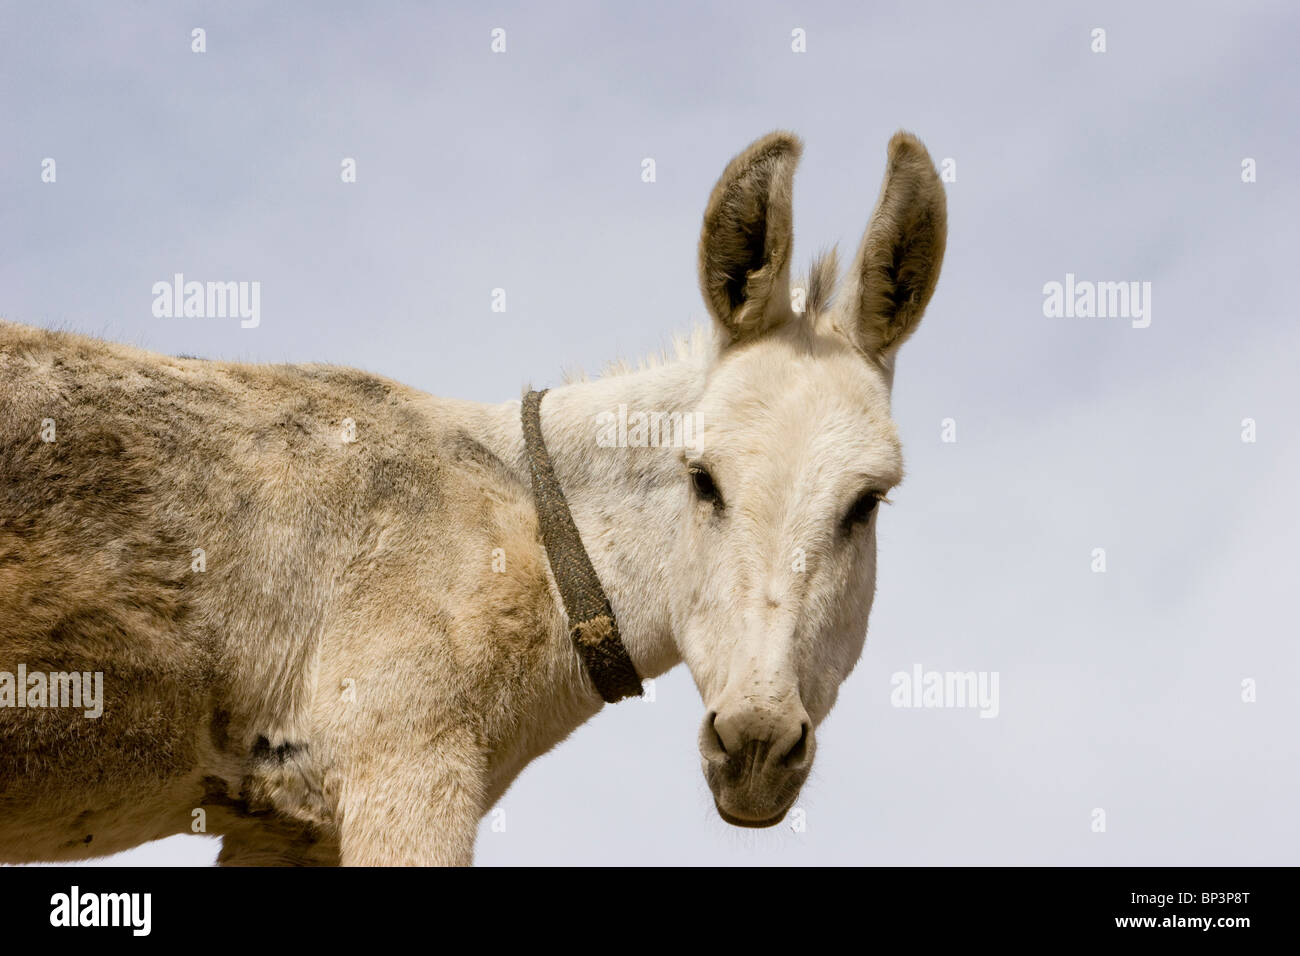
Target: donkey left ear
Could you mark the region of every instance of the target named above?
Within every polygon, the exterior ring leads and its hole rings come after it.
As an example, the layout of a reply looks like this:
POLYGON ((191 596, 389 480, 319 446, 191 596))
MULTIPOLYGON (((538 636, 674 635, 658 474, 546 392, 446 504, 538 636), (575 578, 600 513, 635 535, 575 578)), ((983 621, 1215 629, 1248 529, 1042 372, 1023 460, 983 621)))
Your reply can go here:
POLYGON ((886 362, 901 343, 915 330, 937 284, 946 245, 946 200, 943 184, 923 144, 912 135, 901 131, 892 136, 888 150, 888 165, 881 192, 864 238, 848 278, 850 287, 841 301, 848 314, 842 329, 865 354, 886 362))
POLYGON ((759 335, 791 317, 789 272, 792 237, 792 179, 803 145, 792 133, 778 131, 758 139, 730 162, 714 189, 704 215, 699 251, 699 277, 702 294, 713 317, 733 342, 759 335))

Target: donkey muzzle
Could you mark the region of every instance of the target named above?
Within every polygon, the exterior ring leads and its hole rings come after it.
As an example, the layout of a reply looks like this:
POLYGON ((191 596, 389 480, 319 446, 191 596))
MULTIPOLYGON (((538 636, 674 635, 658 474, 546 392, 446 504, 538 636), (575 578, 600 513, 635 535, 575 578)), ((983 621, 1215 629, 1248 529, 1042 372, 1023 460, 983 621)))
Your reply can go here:
POLYGON ((699 744, 705 778, 713 794, 719 814, 729 824, 745 827, 770 827, 781 821, 797 796, 811 768, 815 744, 811 720, 801 706, 784 713, 751 707, 738 710, 708 713, 701 728, 699 744))

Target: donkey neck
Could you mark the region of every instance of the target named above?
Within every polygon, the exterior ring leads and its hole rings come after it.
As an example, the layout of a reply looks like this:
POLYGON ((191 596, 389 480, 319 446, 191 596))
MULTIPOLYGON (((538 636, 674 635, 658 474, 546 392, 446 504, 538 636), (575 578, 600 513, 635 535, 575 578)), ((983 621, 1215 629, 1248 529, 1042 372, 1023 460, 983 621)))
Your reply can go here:
MULTIPOLYGON (((693 417, 704 382, 706 367, 703 359, 685 359, 662 366, 565 385, 548 391, 541 405, 542 434, 584 544, 614 610, 625 645, 641 676, 653 678, 681 661, 671 633, 668 600, 672 592, 668 577, 669 555, 687 498, 681 457, 684 441, 699 441, 699 422, 693 417)), ((528 484, 530 480, 519 420, 520 402, 490 407, 487 444, 528 484)))

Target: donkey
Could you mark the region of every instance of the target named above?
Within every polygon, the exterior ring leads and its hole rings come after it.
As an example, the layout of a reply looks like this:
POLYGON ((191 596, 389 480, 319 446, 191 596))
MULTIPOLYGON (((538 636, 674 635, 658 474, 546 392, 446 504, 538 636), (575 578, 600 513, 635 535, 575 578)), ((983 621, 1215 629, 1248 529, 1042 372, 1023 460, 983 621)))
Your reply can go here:
POLYGON ((889 408, 896 353, 919 322, 936 284, 946 243, 945 192, 924 146, 905 132, 891 138, 882 193, 839 297, 833 252, 813 264, 802 310, 791 293, 792 180, 802 143, 791 133, 772 132, 731 160, 706 205, 699 249, 700 288, 715 329, 678 344, 675 356, 494 406, 437 398, 371 374, 327 365, 256 365, 168 357, 75 335, 0 322, 0 861, 79 860, 181 832, 221 835, 220 864, 469 865, 478 822, 523 768, 622 693, 607 694, 597 650, 611 651, 637 681, 686 661, 706 708, 697 746, 721 819, 748 828, 780 822, 810 772, 818 727, 862 652, 874 592, 877 507, 902 476, 900 445, 889 408), (702 421, 701 440, 609 448, 596 441, 597 422, 621 407, 702 421), (570 600, 575 566, 603 604, 602 628, 585 635, 570 600), (64 674, 102 678, 102 714, 74 706, 64 674))

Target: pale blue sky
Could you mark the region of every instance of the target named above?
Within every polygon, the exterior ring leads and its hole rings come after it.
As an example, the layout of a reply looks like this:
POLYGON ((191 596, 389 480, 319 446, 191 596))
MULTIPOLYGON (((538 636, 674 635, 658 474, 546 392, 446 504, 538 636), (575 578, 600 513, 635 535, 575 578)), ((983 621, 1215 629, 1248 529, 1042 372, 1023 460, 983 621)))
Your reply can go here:
MULTIPOLYGON (((354 364, 438 393, 494 402, 560 379, 562 369, 650 351, 706 316, 695 286, 695 240, 708 191, 732 153, 771 128, 793 128, 807 143, 796 185, 796 255, 801 263, 831 243, 850 254, 876 198, 889 134, 904 126, 956 164, 945 269, 926 321, 900 357, 895 408, 910 474, 881 523, 879 591, 865 655, 820 734, 817 768, 801 799, 807 830, 734 831, 717 818, 699 770, 694 737, 703 707, 684 669, 658 681, 656 701, 611 707, 525 773, 504 798, 505 832, 481 831, 479 863, 848 863, 1296 864, 1300 650, 1294 621, 1299 393, 1295 292, 1300 14, 1283 3, 1004 4, 994 13, 963 3, 492 4, 82 3, 0 3, 0 316, 74 329, 170 353, 354 364), (913 667, 1000 672, 1001 716, 891 708, 890 674, 913 667), (151 285, 173 275, 262 282, 262 324, 153 318, 151 285), (1152 282, 1153 323, 1043 317, 1042 286, 1065 277, 1152 282), (360 181, 340 183, 341 158, 356 157, 360 181), (506 28, 508 53, 489 53, 491 28, 506 28), (207 53, 189 52, 194 26, 207 29, 207 53), (42 158, 57 160, 57 184, 40 182, 42 158), (1090 572, 1092 548, 1106 548, 1108 572, 1090 572), (1107 53, 1090 52, 1092 28, 1107 30, 1107 53), (940 442, 940 421, 957 420, 958 442, 940 442), (489 310, 494 287, 507 289, 508 312, 489 310), (1258 680, 1258 702, 1241 702, 1242 679, 1258 680), (1258 182, 1241 182, 1242 158, 1257 160, 1258 182), (793 28, 807 30, 807 53, 790 52, 793 28), (1240 441, 1244 417, 1258 421, 1258 442, 1240 441), (1090 832, 1094 807, 1107 810, 1107 833, 1090 832), (657 182, 641 182, 642 158, 656 159, 657 182)), ((132 852, 116 862, 210 863, 213 843, 184 836, 132 852)))

